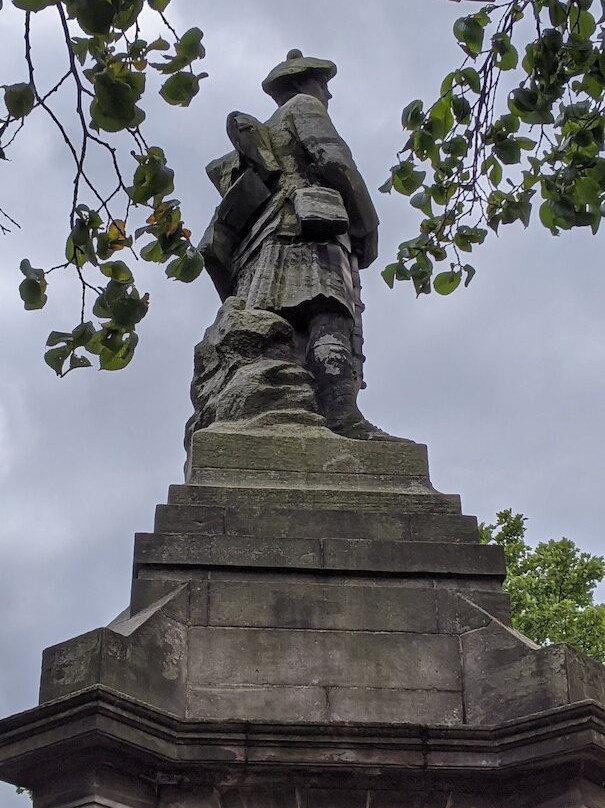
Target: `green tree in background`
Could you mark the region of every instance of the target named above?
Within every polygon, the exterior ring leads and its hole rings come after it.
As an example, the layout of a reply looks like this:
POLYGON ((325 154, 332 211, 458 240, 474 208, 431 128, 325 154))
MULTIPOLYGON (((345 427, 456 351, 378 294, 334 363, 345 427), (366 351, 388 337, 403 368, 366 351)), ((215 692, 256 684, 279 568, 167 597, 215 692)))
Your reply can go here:
POLYGON ((502 547, 506 558, 507 572, 504 588, 510 594, 513 626, 529 638, 542 645, 561 642, 569 643, 598 661, 605 662, 605 604, 594 604, 595 586, 605 578, 605 559, 582 551, 569 539, 563 538, 540 543, 533 549, 525 542, 526 518, 507 509, 497 513, 497 524, 479 525, 480 542, 497 544, 502 547))

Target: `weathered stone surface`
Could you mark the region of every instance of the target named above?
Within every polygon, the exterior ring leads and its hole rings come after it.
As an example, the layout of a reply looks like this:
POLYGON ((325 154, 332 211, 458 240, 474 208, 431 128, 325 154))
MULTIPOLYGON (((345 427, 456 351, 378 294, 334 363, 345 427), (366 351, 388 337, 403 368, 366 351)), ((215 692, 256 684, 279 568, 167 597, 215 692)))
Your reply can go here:
POLYGON ((412 491, 396 492, 376 490, 349 490, 341 488, 334 490, 324 488, 290 489, 259 487, 234 487, 190 485, 172 485, 169 490, 168 503, 175 505, 222 507, 242 506, 247 509, 253 507, 287 508, 341 510, 350 511, 354 513, 366 511, 372 512, 391 511, 409 514, 460 514, 459 496, 438 494, 431 489, 419 486, 412 491))
POLYGON ((402 631, 424 633, 437 633, 437 598, 433 588, 382 587, 378 582, 367 583, 352 579, 348 585, 337 583, 314 584, 302 581, 297 583, 279 582, 265 587, 253 578, 247 581, 210 581, 208 624, 215 626, 230 626, 385 631, 402 631))
POLYGON ((341 437, 327 429, 279 431, 270 433, 245 431, 230 432, 214 428, 197 431, 192 437, 191 472, 206 469, 276 471, 302 473, 331 473, 338 479, 339 474, 376 477, 381 475, 428 477, 428 466, 426 446, 409 441, 359 441, 341 437))
POLYGON ((382 688, 461 690, 458 639, 444 635, 404 633, 375 633, 369 632, 193 627, 190 631, 189 680, 192 684, 215 686, 259 685, 374 687, 379 683, 382 688))
POLYGON ((213 325, 207 330, 203 340, 196 346, 194 377, 191 393, 195 413, 187 424, 185 444, 188 450, 194 432, 215 422, 252 421, 258 416, 276 410, 288 410, 307 413, 309 424, 324 422, 316 413, 316 406, 308 372, 295 362, 295 332, 291 325, 282 317, 272 312, 245 308, 245 301, 239 298, 229 298, 221 308, 213 325))
MULTIPOLYGON (((494 545, 458 545, 399 541, 347 539, 289 539, 279 536, 274 539, 224 535, 216 536, 198 535, 190 533, 136 534, 135 565, 138 570, 143 565, 158 565, 210 567, 217 566, 249 566, 255 568, 282 568, 336 571, 377 572, 396 574, 415 574, 487 578, 503 579, 505 572, 501 549, 494 545)), ((190 522, 184 526, 191 528, 190 522)))
POLYGON ((350 541, 338 539, 326 539, 323 543, 324 566, 328 568, 354 570, 392 570, 422 573, 451 574, 467 576, 494 575, 504 577, 505 571, 501 548, 494 545, 459 545, 431 543, 358 540, 350 541))
MULTIPOLYGON (((461 690, 423 689, 405 689, 399 686, 395 689, 375 688, 356 688, 338 687, 329 689, 329 716, 331 720, 349 723, 357 723, 369 720, 379 723, 449 726, 463 723, 463 705, 461 690)), ((405 654, 408 649, 401 649, 405 654)))
POLYGON ((330 720, 326 689, 315 686, 242 685, 235 687, 205 686, 192 684, 188 689, 186 714, 188 718, 207 721, 240 721, 279 722, 288 714, 288 720, 294 723, 317 722, 326 722, 330 720))
POLYGON ((467 720, 471 724, 493 723, 510 719, 517 716, 544 711, 570 702, 568 663, 568 649, 561 645, 539 648, 522 636, 503 625, 494 621, 487 626, 469 632, 461 636, 464 661, 465 696, 467 720))
POLYGON ((187 606, 178 603, 182 598, 188 604, 188 591, 181 586, 177 591, 132 618, 113 625, 112 629, 99 629, 45 650, 43 655, 40 700, 46 702, 100 684, 127 694, 176 714, 183 713, 185 706, 184 686, 187 668, 187 629, 185 623, 168 615, 172 608, 179 613, 187 606), (171 605, 172 599, 178 602, 171 605))
POLYGON ((73 760, 64 762, 62 769, 44 778, 44 786, 34 790, 34 808, 156 808, 157 798, 152 784, 140 780, 134 772, 128 773, 111 766, 95 764, 91 761, 86 767, 73 765, 77 762, 73 760))
POLYGON ((135 563, 139 565, 144 564, 182 566, 240 566, 299 569, 303 568, 321 568, 322 553, 320 539, 263 539, 256 537, 232 536, 199 536, 194 533, 181 534, 177 533, 157 534, 137 534, 135 563))

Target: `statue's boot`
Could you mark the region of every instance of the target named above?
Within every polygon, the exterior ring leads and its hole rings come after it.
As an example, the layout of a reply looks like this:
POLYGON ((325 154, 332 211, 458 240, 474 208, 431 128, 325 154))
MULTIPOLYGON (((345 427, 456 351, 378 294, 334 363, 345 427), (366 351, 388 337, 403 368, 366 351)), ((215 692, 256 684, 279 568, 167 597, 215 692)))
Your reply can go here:
POLYGON ((369 422, 360 411, 356 401, 360 386, 356 371, 351 342, 352 322, 346 315, 330 313, 316 316, 311 323, 307 353, 307 366, 314 378, 317 400, 321 414, 325 417, 329 429, 346 437, 367 440, 393 440, 393 438, 369 422))

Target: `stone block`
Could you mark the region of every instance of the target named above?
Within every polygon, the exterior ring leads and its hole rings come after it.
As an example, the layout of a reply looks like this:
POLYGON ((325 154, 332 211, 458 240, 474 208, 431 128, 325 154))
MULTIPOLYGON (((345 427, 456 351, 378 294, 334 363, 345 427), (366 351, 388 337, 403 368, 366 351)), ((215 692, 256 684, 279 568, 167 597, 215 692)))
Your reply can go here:
POLYGON ((298 802, 297 808, 367 808, 369 801, 369 795, 367 789, 353 789, 349 788, 339 789, 301 788, 297 790, 298 802))
MULTIPOLYGON (((357 512, 354 508, 348 511, 326 508, 319 510, 310 510, 306 508, 276 508, 243 506, 238 508, 228 507, 225 512, 225 529, 228 534, 237 535, 270 536, 279 539, 302 537, 315 538, 353 538, 405 540, 410 539, 410 516, 400 510, 384 511, 373 513, 357 512)), ((190 525, 195 516, 192 508, 190 525)))
POLYGON ((327 539, 323 542, 324 552, 324 564, 326 568, 357 570, 388 570, 415 573, 431 573, 441 575, 458 575, 471 576, 494 575, 503 578, 505 574, 504 557, 500 547, 493 545, 464 545, 412 542, 380 541, 359 540, 353 541, 327 539))
POLYGON ((440 791, 430 788, 425 789, 420 793, 405 786, 398 791, 389 791, 371 790, 369 804, 369 808, 451 808, 451 791, 440 791))
POLYGON ((440 514, 412 514, 410 522, 411 540, 426 542, 451 543, 477 543, 478 539, 477 530, 477 518, 472 516, 440 514))
POLYGON ((409 441, 385 442, 355 441, 338 436, 326 429, 321 429, 316 436, 277 434, 248 434, 241 431, 229 433, 216 430, 201 430, 195 433, 192 440, 191 463, 192 468, 248 469, 302 472, 321 472, 375 475, 385 474, 406 476, 411 475, 428 476, 428 466, 426 446, 409 441))
POLYGON ((217 686, 205 686, 193 684, 188 687, 187 700, 187 718, 201 721, 225 721, 290 722, 295 723, 328 721, 327 697, 325 689, 317 686, 294 686, 254 685, 225 687, 217 686))
POLYGON ((224 628, 191 628, 190 635, 189 679, 192 684, 209 686, 260 685, 373 687, 436 690, 457 690, 461 689, 458 638, 443 635, 299 630, 224 628))
POLYGON ((289 489, 275 488, 186 485, 173 485, 169 487, 168 503, 176 505, 202 505, 208 507, 220 507, 267 508, 315 510, 342 510, 355 512, 372 512, 393 511, 397 513, 444 514, 460 514, 460 501, 458 496, 440 494, 429 488, 419 488, 414 493, 366 490, 326 489, 289 489))
POLYGON ((302 489, 315 490, 319 489, 337 491, 373 491, 409 493, 430 487, 428 477, 417 474, 398 475, 390 474, 373 475, 341 472, 279 471, 274 470, 197 468, 192 470, 188 478, 187 484, 205 487, 240 487, 264 489, 281 489, 285 490, 302 489))
POLYGON ((145 565, 202 566, 230 566, 316 568, 321 567, 321 545, 318 539, 309 539, 277 540, 242 536, 210 536, 191 534, 137 534, 135 549, 135 566, 138 568, 145 565))
POLYGON ((169 579, 160 579, 146 580, 141 578, 133 580, 130 605, 130 612, 132 616, 144 610, 174 590, 181 582, 177 582, 169 579))
POLYGON ((450 634, 464 634, 474 630, 488 626, 493 620, 493 616, 466 597, 454 592, 440 589, 436 594, 438 613, 438 623, 439 631, 450 634))
POLYGON ((187 626, 170 618, 161 611, 164 604, 160 599, 154 611, 149 609, 115 625, 113 629, 100 629, 47 649, 43 653, 40 702, 44 703, 99 684, 176 714, 182 714, 184 707, 184 686, 187 664, 187 626))
POLYGON ((565 646, 551 646, 541 649, 513 630, 495 621, 487 626, 461 635, 463 653, 466 715, 469 724, 492 724, 535 713, 568 703, 567 655, 565 646))
POLYGON ((159 791, 157 808, 223 808, 218 792, 214 788, 201 786, 194 788, 167 785, 160 787, 159 791))
POLYGON ((321 583, 279 581, 264 585, 253 579, 235 581, 211 580, 209 597, 209 624, 213 626, 232 626, 382 631, 433 633, 437 632, 436 592, 431 588, 383 587, 378 579, 370 583, 353 579, 346 583, 321 583))
POLYGON ((593 700, 605 706, 605 668, 603 664, 587 657, 571 646, 558 646, 564 647, 567 661, 567 669, 569 681, 569 699, 571 703, 588 699, 593 700))
POLYGON ((174 533, 190 531, 202 535, 217 535, 225 532, 225 512, 223 507, 200 507, 193 509, 180 508, 163 505, 156 506, 154 529, 159 534, 167 532, 174 533))
POLYGON ((295 787, 291 785, 277 785, 271 786, 258 785, 220 790, 220 808, 298 808, 297 796, 295 787))
POLYGON ((360 723, 373 722, 380 723, 448 726, 463 724, 463 711, 462 694, 459 689, 454 691, 434 690, 383 689, 379 687, 369 688, 354 688, 338 687, 328 689, 329 713, 331 720, 350 723, 360 723))
POLYGON ((44 784, 34 790, 34 808, 156 808, 157 803, 154 785, 137 777, 135 772, 127 773, 110 766, 95 764, 86 759, 79 760, 77 754, 64 761, 62 767, 44 778, 44 784))

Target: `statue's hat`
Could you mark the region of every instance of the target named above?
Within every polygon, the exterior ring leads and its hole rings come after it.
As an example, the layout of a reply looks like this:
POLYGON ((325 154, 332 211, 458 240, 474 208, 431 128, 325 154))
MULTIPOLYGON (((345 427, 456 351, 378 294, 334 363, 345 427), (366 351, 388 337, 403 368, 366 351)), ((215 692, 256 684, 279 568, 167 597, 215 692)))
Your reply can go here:
POLYGON ((331 79, 336 75, 337 67, 332 61, 303 56, 301 50, 293 49, 287 55, 286 60, 274 67, 262 83, 263 90, 273 97, 275 92, 279 90, 292 77, 297 77, 307 74, 314 74, 319 78, 323 78, 327 81, 331 79))

